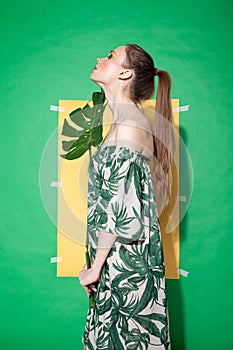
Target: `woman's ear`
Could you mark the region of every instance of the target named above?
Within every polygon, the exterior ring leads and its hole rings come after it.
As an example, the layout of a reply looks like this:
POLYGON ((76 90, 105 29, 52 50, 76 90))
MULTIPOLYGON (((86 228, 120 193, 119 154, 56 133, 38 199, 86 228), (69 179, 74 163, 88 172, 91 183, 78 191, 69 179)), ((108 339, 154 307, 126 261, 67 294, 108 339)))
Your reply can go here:
POLYGON ((122 70, 118 76, 119 79, 122 80, 127 80, 131 78, 133 74, 132 72, 133 71, 129 69, 125 69, 123 70, 122 70))

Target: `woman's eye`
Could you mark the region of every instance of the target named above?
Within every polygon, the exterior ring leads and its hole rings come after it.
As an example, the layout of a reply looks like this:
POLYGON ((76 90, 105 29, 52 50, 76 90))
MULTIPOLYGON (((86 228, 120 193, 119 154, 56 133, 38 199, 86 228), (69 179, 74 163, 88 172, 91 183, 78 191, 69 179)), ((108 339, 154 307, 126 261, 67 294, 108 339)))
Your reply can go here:
POLYGON ((112 53, 109 53, 107 57, 109 59, 113 58, 112 57, 112 53))

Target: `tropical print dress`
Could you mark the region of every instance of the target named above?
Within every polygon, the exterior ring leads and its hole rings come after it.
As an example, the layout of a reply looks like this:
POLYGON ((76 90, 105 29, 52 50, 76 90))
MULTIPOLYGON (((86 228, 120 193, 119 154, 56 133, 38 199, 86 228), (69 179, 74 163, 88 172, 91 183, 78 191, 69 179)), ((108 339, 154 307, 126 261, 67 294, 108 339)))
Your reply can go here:
POLYGON ((137 350, 152 349, 159 350, 170 349, 167 316, 167 304, 165 284, 165 276, 160 229, 157 216, 157 211, 148 159, 139 152, 120 146, 100 146, 92 159, 89 169, 88 192, 88 229, 91 260, 93 261, 95 256, 99 230, 111 233, 117 236, 117 240, 111 249, 102 270, 96 293, 94 293, 94 307, 89 309, 84 332, 83 341, 88 350, 137 350))

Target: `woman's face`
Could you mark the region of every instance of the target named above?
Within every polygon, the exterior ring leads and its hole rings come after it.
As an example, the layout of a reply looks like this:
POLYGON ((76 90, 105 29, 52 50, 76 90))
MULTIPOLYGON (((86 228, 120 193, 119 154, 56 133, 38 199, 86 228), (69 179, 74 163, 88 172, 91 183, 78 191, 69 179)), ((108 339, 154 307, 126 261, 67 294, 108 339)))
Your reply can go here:
POLYGON ((90 77, 92 81, 96 82, 97 84, 104 85, 108 84, 114 81, 114 80, 118 80, 123 69, 122 65, 126 57, 125 48, 125 46, 121 46, 111 51, 107 57, 97 59, 97 64, 93 69, 90 77))

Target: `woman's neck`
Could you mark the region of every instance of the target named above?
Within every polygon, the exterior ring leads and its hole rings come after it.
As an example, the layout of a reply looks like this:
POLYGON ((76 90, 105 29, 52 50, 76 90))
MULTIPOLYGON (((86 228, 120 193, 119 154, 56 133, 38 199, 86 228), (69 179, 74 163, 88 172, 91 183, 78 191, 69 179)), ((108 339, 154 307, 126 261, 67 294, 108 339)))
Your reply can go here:
POLYGON ((110 105, 109 106, 112 111, 113 117, 113 123, 121 123, 128 120, 134 120, 138 115, 142 113, 136 104, 132 102, 115 102, 110 105))
POLYGON ((114 91, 105 91, 106 100, 108 101, 109 108, 111 109, 113 116, 113 123, 121 122, 136 114, 141 113, 140 109, 138 107, 126 94, 122 94, 122 92, 118 89, 114 89, 114 91))

